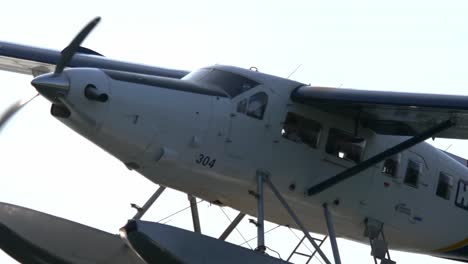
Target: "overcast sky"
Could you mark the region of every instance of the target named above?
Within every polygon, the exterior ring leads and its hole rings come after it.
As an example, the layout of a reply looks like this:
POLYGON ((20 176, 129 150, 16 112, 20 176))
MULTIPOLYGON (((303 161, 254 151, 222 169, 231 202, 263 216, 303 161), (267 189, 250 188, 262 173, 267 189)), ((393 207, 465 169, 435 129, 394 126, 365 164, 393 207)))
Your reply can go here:
MULTIPOLYGON (((214 64, 224 64, 245 67, 256 66, 260 71, 285 77, 302 65, 291 78, 316 85, 382 90, 461 94, 468 94, 468 80, 466 72, 468 68, 468 4, 464 1, 258 1, 87 1, 28 1, 17 0, 3 2, 0 20, 0 40, 8 41, 60 50, 64 48, 85 23, 95 16, 102 16, 102 22, 83 45, 111 58, 173 68, 189 70, 214 64)), ((13 119, 0 135, 0 158, 2 164, 0 201, 14 203, 70 219, 114 233, 135 213, 129 207, 130 202, 143 203, 157 187, 138 174, 130 172, 119 162, 49 116, 49 103, 39 97, 13 119)), ((33 95, 35 91, 29 84, 32 77, 10 73, 0 72, 0 111, 16 100, 33 95)), ((148 214, 147 219, 157 220, 187 205, 186 197, 178 192, 167 193, 148 214)), ((201 203, 203 231, 218 236, 228 222, 221 211, 213 206, 201 203)), ((343 263, 373 263, 367 246, 341 240, 343 263)), ((267 244, 276 250, 284 252, 295 245, 295 238, 286 228, 273 231, 271 236, 267 236, 267 244)), ((418 263, 453 263, 445 260, 405 253, 392 252, 392 256, 399 264, 418 263)), ((437 140, 434 144, 468 158, 467 145, 464 141, 437 140)), ((191 229, 189 217, 169 217, 170 223, 191 229)), ((242 227, 248 239, 256 232, 253 226, 246 224, 242 227)), ((0 263, 16 263, 5 255, 0 253, 0 263)), ((232 242, 243 241, 238 234, 233 234, 232 242)), ((236 212, 228 211, 231 218, 236 212)))

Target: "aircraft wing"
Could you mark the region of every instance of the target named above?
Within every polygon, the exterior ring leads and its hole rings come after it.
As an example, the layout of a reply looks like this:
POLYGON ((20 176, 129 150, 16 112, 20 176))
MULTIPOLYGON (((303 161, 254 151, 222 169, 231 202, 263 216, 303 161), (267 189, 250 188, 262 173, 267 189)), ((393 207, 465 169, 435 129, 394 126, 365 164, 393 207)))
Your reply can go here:
MULTIPOLYGON (((53 71, 61 53, 60 51, 34 47, 4 42, 0 42, 0 70, 4 70, 9 71, 26 74, 33 74, 34 76, 53 71)), ((68 67, 87 67, 121 71, 165 77, 176 78, 181 78, 187 74, 187 71, 168 69, 138 64, 129 63, 115 60, 108 59, 98 53, 86 48, 81 47, 71 61, 68 67)))
POLYGON ((456 125, 440 133, 437 137, 468 139, 468 96, 411 93, 380 91, 374 91, 306 86, 301 86, 292 92, 291 100, 297 103, 304 104, 331 113, 359 120, 360 124, 371 129, 379 134, 405 136, 412 136, 448 120, 454 121, 456 125))

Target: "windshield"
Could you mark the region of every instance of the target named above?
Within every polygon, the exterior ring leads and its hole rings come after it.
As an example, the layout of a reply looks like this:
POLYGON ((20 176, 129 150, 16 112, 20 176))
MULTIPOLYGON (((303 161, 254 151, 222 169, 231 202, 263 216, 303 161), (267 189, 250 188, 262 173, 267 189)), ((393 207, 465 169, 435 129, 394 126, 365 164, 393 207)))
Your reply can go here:
POLYGON ((252 80, 234 73, 224 71, 216 69, 201 69, 190 73, 182 79, 202 84, 207 84, 214 85, 222 89, 228 93, 230 97, 235 97, 240 94, 251 89, 260 84, 252 80))

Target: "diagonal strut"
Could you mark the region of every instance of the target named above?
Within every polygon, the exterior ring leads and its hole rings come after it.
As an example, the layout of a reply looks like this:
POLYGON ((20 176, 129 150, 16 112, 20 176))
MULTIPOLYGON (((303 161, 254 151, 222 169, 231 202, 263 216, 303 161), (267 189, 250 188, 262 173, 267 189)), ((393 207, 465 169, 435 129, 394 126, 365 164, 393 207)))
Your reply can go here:
POLYGON ((455 125, 454 121, 447 120, 427 130, 380 153, 334 176, 312 187, 307 190, 307 194, 310 196, 317 194, 351 177, 384 160, 389 157, 401 152, 432 137, 438 133, 443 131, 455 125))

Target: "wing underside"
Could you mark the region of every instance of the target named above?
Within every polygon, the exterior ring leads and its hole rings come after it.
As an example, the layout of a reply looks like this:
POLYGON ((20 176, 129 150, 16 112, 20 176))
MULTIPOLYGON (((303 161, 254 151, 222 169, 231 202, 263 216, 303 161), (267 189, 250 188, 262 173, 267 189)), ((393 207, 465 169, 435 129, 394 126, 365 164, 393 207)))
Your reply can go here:
POLYGON ((305 86, 301 86, 291 93, 292 101, 310 106, 324 111, 358 120, 360 124, 371 129, 379 134, 405 136, 414 136, 447 120, 455 121, 455 126, 438 134, 437 137, 464 139, 468 138, 468 96, 430 94, 408 93, 380 91, 372 91, 348 89, 305 86))

